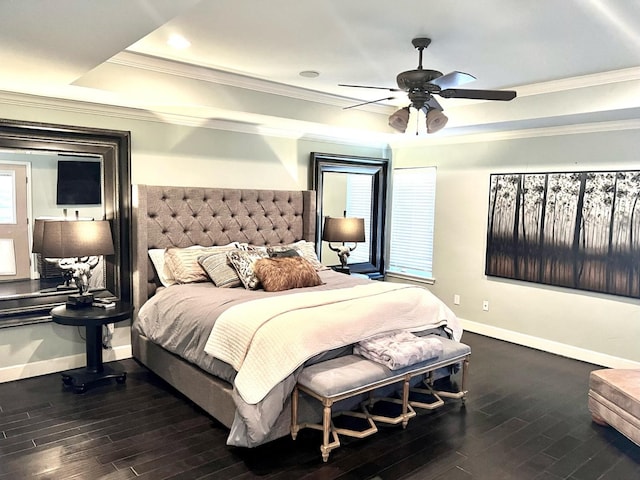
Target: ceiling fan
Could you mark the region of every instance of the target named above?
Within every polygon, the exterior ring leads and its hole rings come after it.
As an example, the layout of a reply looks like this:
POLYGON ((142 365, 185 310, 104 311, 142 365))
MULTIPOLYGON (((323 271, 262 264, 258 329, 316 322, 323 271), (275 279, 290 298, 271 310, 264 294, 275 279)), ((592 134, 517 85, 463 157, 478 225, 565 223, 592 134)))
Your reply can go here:
MULTIPOLYGON (((344 84, 338 86, 358 88, 365 88, 385 90, 392 92, 407 92, 411 104, 395 112, 389 118, 389 125, 396 130, 404 132, 407 126, 411 107, 424 112, 427 116, 427 133, 434 133, 444 127, 448 119, 442 112, 443 108, 432 95, 438 95, 444 98, 460 98, 484 100, 510 101, 516 97, 516 91, 498 90, 481 90, 461 89, 456 87, 473 81, 477 79, 472 75, 457 71, 451 72, 445 75, 435 70, 424 69, 422 64, 423 50, 429 46, 431 39, 424 37, 413 38, 412 43, 419 53, 419 60, 417 69, 405 71, 398 74, 396 80, 398 88, 393 88, 344 84)), ((396 98, 396 96, 390 96, 345 107, 345 109, 353 108, 396 98)))

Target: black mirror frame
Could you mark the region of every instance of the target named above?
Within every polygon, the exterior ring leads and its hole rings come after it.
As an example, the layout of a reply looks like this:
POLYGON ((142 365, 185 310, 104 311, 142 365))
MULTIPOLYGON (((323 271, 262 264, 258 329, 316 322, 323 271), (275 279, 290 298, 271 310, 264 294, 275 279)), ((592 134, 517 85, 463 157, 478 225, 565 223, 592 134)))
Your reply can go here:
POLYGON ((371 175, 373 183, 372 194, 372 215, 371 222, 372 238, 370 239, 371 251, 370 262, 350 264, 351 272, 365 274, 374 279, 383 278, 385 273, 385 219, 387 208, 388 174, 389 164, 388 158, 380 158, 340 155, 311 152, 311 162, 313 175, 312 180, 312 189, 316 191, 316 209, 317 213, 316 224, 316 251, 320 252, 322 246, 323 208, 322 202, 323 194, 324 172, 366 174, 371 175))
MULTIPOLYGON (((0 119, 0 148, 19 150, 30 150, 85 155, 100 155, 103 160, 103 178, 105 219, 110 220, 114 239, 114 247, 117 255, 105 258, 106 289, 126 302, 131 302, 132 295, 131 242, 130 229, 131 215, 130 132, 83 127, 68 126, 0 119)), ((53 292, 48 294, 20 295, 0 297, 0 328, 50 321, 50 311, 52 307, 64 303, 68 293, 53 292)))

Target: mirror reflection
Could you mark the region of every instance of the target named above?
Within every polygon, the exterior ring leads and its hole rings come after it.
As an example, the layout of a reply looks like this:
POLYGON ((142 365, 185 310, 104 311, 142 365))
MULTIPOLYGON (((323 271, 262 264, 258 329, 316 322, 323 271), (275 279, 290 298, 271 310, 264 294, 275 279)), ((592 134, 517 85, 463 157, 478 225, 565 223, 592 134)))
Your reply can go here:
MULTIPOLYGON (((371 217, 373 177, 368 174, 359 174, 332 172, 326 172, 324 176, 322 201, 324 217, 341 217, 360 218, 364 219, 365 241, 357 244, 355 249, 351 251, 346 264, 368 262, 371 257, 371 241, 372 236, 371 225, 371 217)), ((336 261, 336 254, 332 252, 327 242, 323 242, 319 257, 326 265, 336 261)))
MULTIPOLYGON (((43 257, 40 253, 33 253, 33 226, 40 220, 89 219, 102 220, 105 214, 102 184, 102 158, 98 156, 85 156, 61 155, 56 152, 19 151, 3 150, 0 154, 0 176, 3 186, 0 196, 0 241, 3 245, 0 256, 0 271, 1 291, 10 287, 24 293, 46 290, 71 290, 64 265, 59 259, 43 257)), ((89 288, 97 289, 105 287, 103 262, 100 257, 94 266, 89 288)))
POLYGON ((64 217, 79 218, 103 219, 108 222, 112 233, 113 253, 102 255, 100 262, 101 273, 91 272, 96 289, 104 289, 125 301, 130 301, 132 295, 130 241, 130 132, 77 126, 70 126, 0 119, 0 182, 11 186, 0 193, 0 223, 5 230, 0 232, 0 294, 0 328, 51 321, 50 311, 52 307, 65 303, 70 293, 57 289, 64 282, 58 269, 60 265, 58 261, 46 262, 44 258, 55 256, 50 252, 42 258, 33 255, 33 229, 36 218, 45 219, 64 217), (61 160, 67 168, 62 176, 61 160))
POLYGON ((316 249, 322 262, 337 269, 341 266, 335 251, 331 251, 327 242, 322 242, 325 217, 364 218, 365 242, 357 244, 356 248, 350 252, 347 261, 348 269, 341 269, 352 273, 365 274, 371 278, 378 279, 384 277, 384 244, 387 184, 388 159, 325 154, 313 152, 311 156, 313 178, 312 187, 316 192, 317 221, 316 226, 316 249))

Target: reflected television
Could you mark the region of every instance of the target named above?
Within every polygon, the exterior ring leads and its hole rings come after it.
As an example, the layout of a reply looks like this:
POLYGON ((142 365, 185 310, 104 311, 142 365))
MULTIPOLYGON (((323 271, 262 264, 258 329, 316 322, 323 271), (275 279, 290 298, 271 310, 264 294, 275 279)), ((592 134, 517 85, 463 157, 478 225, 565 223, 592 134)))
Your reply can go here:
POLYGON ((101 204, 101 162, 96 161, 59 160, 57 171, 57 188, 56 205, 97 205, 101 204))

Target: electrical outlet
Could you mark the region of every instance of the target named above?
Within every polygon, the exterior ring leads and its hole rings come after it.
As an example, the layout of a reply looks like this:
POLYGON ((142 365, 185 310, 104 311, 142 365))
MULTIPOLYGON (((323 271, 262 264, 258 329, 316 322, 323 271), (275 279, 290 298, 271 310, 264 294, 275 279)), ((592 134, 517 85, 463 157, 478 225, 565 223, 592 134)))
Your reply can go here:
POLYGON ((454 305, 460 305, 460 295, 458 294, 454 294, 453 301, 454 305))
POLYGON ((489 302, 488 300, 484 300, 482 304, 482 307, 483 311, 489 311, 489 302))

